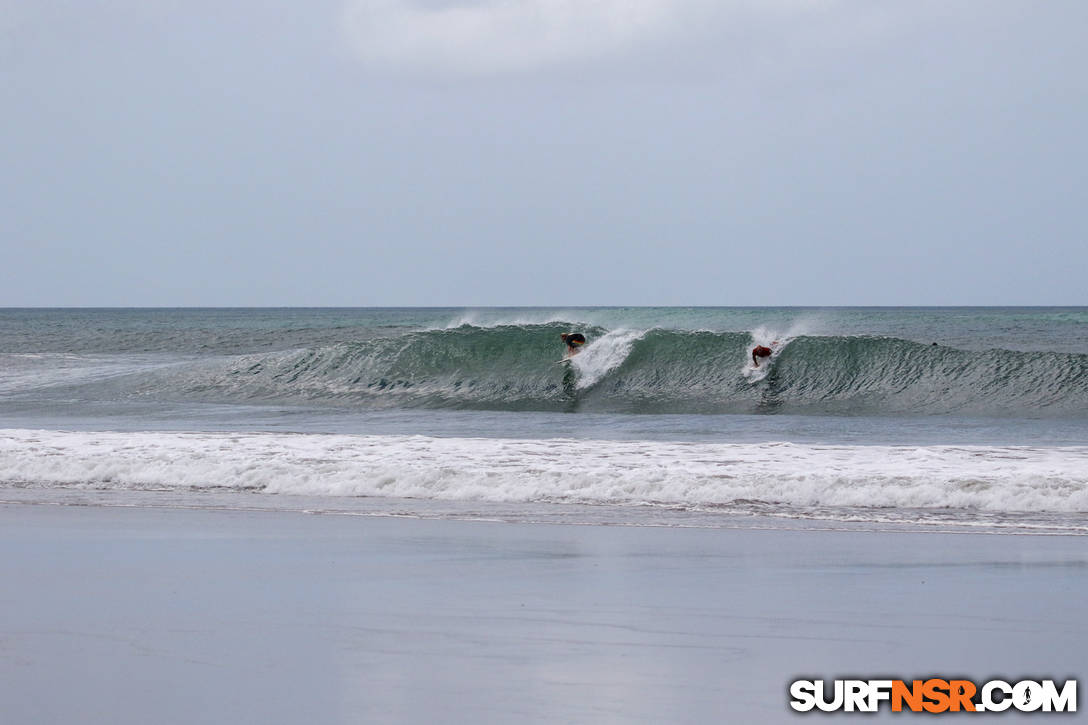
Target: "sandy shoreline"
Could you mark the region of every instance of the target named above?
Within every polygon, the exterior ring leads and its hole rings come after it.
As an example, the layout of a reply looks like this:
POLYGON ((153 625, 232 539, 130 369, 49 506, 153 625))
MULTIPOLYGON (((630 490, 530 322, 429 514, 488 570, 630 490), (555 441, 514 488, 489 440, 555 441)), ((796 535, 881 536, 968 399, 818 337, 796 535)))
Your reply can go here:
POLYGON ((790 719, 786 685, 797 677, 962 675, 978 681, 992 677, 1081 677, 1088 631, 1082 615, 1088 589, 1088 553, 1079 537, 537 525, 232 511, 18 505, 0 505, 0 577, 0 696, 8 722, 180 723, 185 722, 704 722, 723 719, 771 722, 790 719))

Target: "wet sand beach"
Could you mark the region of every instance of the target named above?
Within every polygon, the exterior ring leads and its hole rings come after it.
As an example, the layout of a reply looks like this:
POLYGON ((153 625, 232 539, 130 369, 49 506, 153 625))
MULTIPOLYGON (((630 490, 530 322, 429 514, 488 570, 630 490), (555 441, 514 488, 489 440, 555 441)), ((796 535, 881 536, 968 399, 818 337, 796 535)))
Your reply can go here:
POLYGON ((1088 638, 1082 607, 1088 590, 1088 555, 1081 537, 848 531, 756 530, 517 524, 272 512, 8 504, 0 507, 0 613, 0 695, 7 722, 189 723, 194 722, 684 722, 789 720, 787 684, 797 677, 965 675, 977 681, 995 677, 1076 677, 1088 638))

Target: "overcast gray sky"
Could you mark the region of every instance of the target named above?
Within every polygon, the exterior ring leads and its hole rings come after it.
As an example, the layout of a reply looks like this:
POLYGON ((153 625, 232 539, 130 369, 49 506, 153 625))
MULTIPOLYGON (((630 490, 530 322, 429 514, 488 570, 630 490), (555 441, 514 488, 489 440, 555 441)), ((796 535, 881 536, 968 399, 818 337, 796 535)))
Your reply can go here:
POLYGON ((1088 2, 872 0, 235 0, 0 0, 0 305, 656 305, 1088 304, 1088 2))

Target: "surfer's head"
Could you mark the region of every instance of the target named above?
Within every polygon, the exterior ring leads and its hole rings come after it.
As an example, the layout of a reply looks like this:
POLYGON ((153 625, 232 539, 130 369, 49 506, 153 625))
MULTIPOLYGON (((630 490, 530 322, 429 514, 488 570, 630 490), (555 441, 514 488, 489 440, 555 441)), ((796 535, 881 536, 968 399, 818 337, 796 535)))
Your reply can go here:
POLYGON ((568 347, 573 348, 586 344, 586 339, 584 335, 580 333, 561 333, 561 338, 568 347))

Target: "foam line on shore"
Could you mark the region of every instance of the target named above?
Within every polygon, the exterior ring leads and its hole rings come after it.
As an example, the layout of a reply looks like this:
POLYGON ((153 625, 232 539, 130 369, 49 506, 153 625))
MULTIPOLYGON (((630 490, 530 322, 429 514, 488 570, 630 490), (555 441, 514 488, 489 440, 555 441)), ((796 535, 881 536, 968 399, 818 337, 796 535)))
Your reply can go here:
POLYGON ((540 502, 709 507, 758 502, 773 506, 906 508, 998 512, 1028 511, 1070 513, 1088 510, 1088 447, 968 446, 873 446, 784 443, 714 443, 549 439, 504 439, 412 436, 251 433, 84 432, 5 430, 0 431, 0 476, 5 485, 128 490, 225 490, 317 496, 362 496, 504 502, 540 502))

